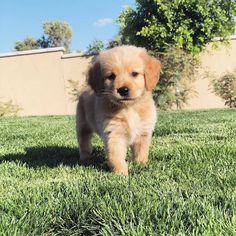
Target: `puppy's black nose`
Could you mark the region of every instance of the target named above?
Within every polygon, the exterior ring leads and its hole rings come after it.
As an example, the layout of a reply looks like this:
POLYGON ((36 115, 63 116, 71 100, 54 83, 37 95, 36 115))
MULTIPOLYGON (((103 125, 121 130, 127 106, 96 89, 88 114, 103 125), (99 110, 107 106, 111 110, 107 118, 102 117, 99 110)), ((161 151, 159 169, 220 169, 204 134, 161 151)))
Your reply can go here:
POLYGON ((117 89, 117 91, 121 96, 126 97, 127 97, 129 93, 129 89, 128 88, 124 86, 125 87, 119 87, 121 88, 117 89))

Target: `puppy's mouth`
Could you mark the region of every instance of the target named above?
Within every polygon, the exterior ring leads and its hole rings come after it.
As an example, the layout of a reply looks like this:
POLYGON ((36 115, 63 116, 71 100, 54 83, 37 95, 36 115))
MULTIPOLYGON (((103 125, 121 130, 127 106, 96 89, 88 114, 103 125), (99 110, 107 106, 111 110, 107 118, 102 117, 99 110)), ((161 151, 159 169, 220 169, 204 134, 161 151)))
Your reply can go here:
POLYGON ((123 101, 133 101, 137 99, 138 98, 125 97, 123 98, 117 99, 122 102, 123 101))
POLYGON ((105 89, 99 94, 102 96, 108 98, 111 103, 118 105, 124 104, 128 104, 133 102, 137 100, 140 96, 134 97, 126 96, 122 96, 119 94, 118 94, 114 91, 106 89, 105 91, 105 89))
POLYGON ((139 95, 135 96, 129 96, 131 95, 126 96, 122 96, 118 94, 113 94, 115 95, 115 99, 120 103, 130 103, 134 102, 140 98, 140 97, 139 95))
POLYGON ((110 99, 116 102, 121 103, 126 103, 131 102, 137 100, 137 97, 120 97, 115 95, 111 98, 110 96, 110 99))

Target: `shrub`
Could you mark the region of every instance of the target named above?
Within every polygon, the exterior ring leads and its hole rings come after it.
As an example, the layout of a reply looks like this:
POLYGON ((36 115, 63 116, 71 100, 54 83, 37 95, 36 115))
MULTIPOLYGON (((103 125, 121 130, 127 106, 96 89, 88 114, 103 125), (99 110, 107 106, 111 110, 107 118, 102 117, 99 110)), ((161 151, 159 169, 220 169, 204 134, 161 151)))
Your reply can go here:
POLYGON ((77 102, 80 95, 82 91, 86 88, 87 84, 86 80, 81 78, 80 80, 73 80, 71 79, 67 81, 68 83, 67 90, 68 88, 68 95, 70 96, 70 100, 73 102, 77 102))
POLYGON ((70 99, 72 102, 76 102, 78 99, 79 94, 80 90, 80 85, 79 87, 80 81, 78 80, 68 80, 68 84, 69 84, 67 88, 69 89, 69 92, 68 93, 70 97, 70 99))
POLYGON ((220 78, 215 80, 213 80, 213 86, 214 92, 224 100, 225 100, 225 105, 229 106, 231 108, 236 107, 236 70, 232 73, 228 73, 224 75, 220 78))
POLYGON ((21 110, 23 109, 21 108, 16 104, 13 103, 12 100, 10 100, 6 102, 1 102, 0 100, 0 116, 13 116, 17 115, 17 113, 21 110))
POLYGON ((191 96, 194 95, 194 91, 191 85, 195 78, 195 71, 198 66, 198 60, 191 55, 183 50, 175 48, 169 48, 165 53, 161 53, 159 56, 162 66, 162 71, 160 80, 154 92, 154 99, 158 107, 163 110, 171 109, 176 105, 177 109, 181 109, 191 96))

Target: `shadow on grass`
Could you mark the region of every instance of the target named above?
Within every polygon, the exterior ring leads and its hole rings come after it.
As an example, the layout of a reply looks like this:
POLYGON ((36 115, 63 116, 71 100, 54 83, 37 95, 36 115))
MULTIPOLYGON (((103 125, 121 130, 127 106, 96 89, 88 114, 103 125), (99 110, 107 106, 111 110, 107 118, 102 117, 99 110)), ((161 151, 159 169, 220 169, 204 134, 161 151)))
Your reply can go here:
POLYGON ((94 147, 92 155, 92 161, 87 164, 81 163, 79 159, 79 151, 77 148, 73 148, 58 146, 50 146, 48 147, 30 147, 25 149, 25 153, 10 154, 0 157, 0 164, 4 162, 20 162, 25 164, 31 168, 36 168, 45 166, 51 168, 58 167, 56 166, 63 165, 73 167, 77 165, 86 166, 90 166, 100 170, 107 171, 109 170, 108 166, 105 159, 105 153, 103 148, 96 146, 94 147))

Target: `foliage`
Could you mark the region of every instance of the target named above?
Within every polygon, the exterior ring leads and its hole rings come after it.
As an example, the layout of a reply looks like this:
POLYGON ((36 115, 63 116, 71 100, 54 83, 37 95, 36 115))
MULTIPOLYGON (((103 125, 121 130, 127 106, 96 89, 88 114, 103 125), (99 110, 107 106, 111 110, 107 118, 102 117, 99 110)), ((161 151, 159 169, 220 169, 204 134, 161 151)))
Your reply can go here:
POLYGON ((233 34, 235 27, 236 3, 235 0, 214 0, 210 1, 200 0, 176 0, 172 1, 166 0, 136 0, 136 8, 134 9, 127 7, 120 15, 118 20, 120 24, 120 33, 126 42, 132 44, 145 47, 150 50, 157 52, 163 51, 171 45, 173 47, 181 48, 195 55, 199 53, 204 48, 206 44, 212 41, 216 37, 220 37, 224 39, 233 34))
POLYGON ((103 50, 105 49, 105 45, 103 41, 101 40, 99 40, 95 39, 87 48, 87 52, 85 53, 90 54, 97 54, 103 50))
POLYGON ((120 46, 123 44, 124 44, 126 43, 122 42, 122 38, 120 34, 116 35, 112 40, 110 40, 106 46, 106 49, 110 49, 115 47, 120 46))
POLYGON ((130 24, 132 20, 131 18, 134 12, 134 11, 131 7, 127 6, 125 6, 123 11, 120 14, 117 20, 117 22, 120 28, 119 31, 118 35, 119 35, 121 40, 123 44, 133 44, 137 46, 139 46, 139 44, 137 40, 134 40, 135 37, 134 36, 136 36, 136 32, 133 36, 133 34, 135 30, 136 29, 132 28, 132 31, 129 32, 129 28, 130 28, 129 24, 130 24))
POLYGON ((52 22, 45 22, 43 25, 43 29, 46 36, 42 36, 42 37, 39 41, 42 48, 55 47, 64 47, 67 53, 68 52, 70 51, 69 48, 71 41, 72 34, 72 30, 69 24, 65 22, 58 21, 54 21, 52 22))
POLYGON ((70 46, 72 34, 72 30, 69 24, 65 22, 59 21, 51 21, 49 22, 45 22, 43 25, 44 34, 41 38, 37 39, 37 40, 31 37, 28 37, 22 41, 17 41, 15 44, 15 49, 18 51, 28 50, 32 49, 41 48, 62 47, 64 47, 67 53, 68 52, 70 51, 70 46))
POLYGON ((236 109, 217 110, 186 112, 160 112, 157 126, 154 132, 149 155, 149 163, 145 166, 130 164, 130 177, 119 176, 108 172, 104 154, 104 147, 99 139, 95 136, 93 140, 94 151, 93 156, 96 161, 90 166, 81 166, 78 161, 79 156, 75 133, 75 118, 70 116, 7 118, 0 118, 0 235, 130 235, 134 236, 147 235, 234 235, 235 230, 236 196, 235 188, 236 174, 236 161, 235 157, 236 143, 236 109))
POLYGON ((224 75, 219 79, 213 81, 213 86, 215 93, 225 100, 225 105, 229 106, 230 108, 235 107, 236 107, 236 71, 233 73, 229 73, 224 75))
POLYGON ((121 46, 121 42, 118 40, 114 39, 109 41, 107 46, 106 49, 110 49, 118 46, 121 46))
POLYGON ((193 57, 191 55, 180 49, 173 48, 169 48, 166 52, 159 55, 161 61, 162 67, 162 71, 159 83, 154 91, 154 98, 158 107, 161 109, 165 110, 177 107, 177 109, 182 109, 183 105, 187 103, 188 99, 194 94, 194 90, 192 89, 191 84, 195 78, 195 71, 198 65, 198 61, 193 57))
POLYGON ((96 39, 88 46, 87 51, 88 54, 97 54, 102 51, 106 49, 110 49, 119 46, 120 46, 125 43, 121 41, 123 40, 122 39, 120 35, 118 35, 106 43, 105 43, 101 40, 96 39))
POLYGON ((13 116, 17 115, 17 113, 21 110, 23 109, 21 108, 17 105, 12 102, 12 100, 8 100, 10 101, 2 102, 0 100, 0 117, 3 116, 13 116))
POLYGON ((73 102, 77 101, 81 90, 82 89, 80 85, 81 83, 81 81, 79 80, 68 80, 68 84, 69 84, 67 88, 69 89, 69 94, 72 102, 73 100, 73 102))
POLYGON ((23 51, 28 50, 36 49, 40 48, 40 44, 39 43, 35 38, 31 37, 27 37, 22 41, 16 41, 15 44, 15 50, 19 51, 23 51))

